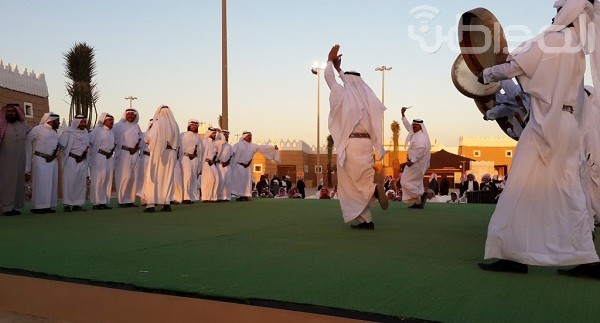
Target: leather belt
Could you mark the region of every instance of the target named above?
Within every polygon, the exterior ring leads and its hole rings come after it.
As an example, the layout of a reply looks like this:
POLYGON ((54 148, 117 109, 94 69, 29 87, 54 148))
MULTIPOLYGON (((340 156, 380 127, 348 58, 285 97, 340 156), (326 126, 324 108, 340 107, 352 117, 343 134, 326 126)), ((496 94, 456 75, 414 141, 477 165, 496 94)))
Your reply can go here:
POLYGON ((111 156, 112 158, 113 152, 108 152, 101 149, 100 150, 99 148, 98 153, 104 155, 108 160, 111 156))
POLYGON ((143 151, 143 154, 147 156, 150 156, 150 152, 148 151, 143 151))
POLYGON ((135 148, 128 147, 123 145, 122 147, 122 151, 123 150, 127 151, 133 154, 137 152, 138 150, 135 148))
POLYGON ((76 159, 82 159, 82 160, 86 158, 83 153, 80 157, 80 155, 73 154, 75 153, 70 152, 68 156, 73 158, 76 159))
POLYGON ((57 156, 55 155, 50 155, 37 151, 35 151, 34 155, 37 156, 44 158, 49 163, 53 161, 57 156))
POLYGON ((351 133, 349 137, 350 138, 370 138, 370 135, 367 133, 351 133))
POLYGON ((170 143, 167 143, 166 149, 175 150, 171 145, 170 143))
POLYGON ((562 107, 562 111, 563 111, 573 114, 574 109, 573 106, 569 106, 565 105, 562 107))

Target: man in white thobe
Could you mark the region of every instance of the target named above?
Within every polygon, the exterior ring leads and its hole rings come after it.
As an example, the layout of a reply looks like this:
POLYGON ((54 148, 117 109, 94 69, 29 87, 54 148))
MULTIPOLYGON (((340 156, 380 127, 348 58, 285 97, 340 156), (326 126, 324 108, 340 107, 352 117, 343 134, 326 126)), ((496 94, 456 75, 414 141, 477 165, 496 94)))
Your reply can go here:
POLYGON ((136 187, 137 194, 140 198, 143 206, 146 206, 146 199, 143 190, 145 175, 148 169, 150 160, 150 153, 146 144, 145 139, 146 136, 151 127, 152 127, 153 119, 150 119, 147 129, 141 136, 142 140, 140 142, 140 157, 138 160, 137 189, 136 187))
POLYGON ((370 209, 371 202, 376 198, 384 210, 388 208, 388 201, 382 186, 374 182, 373 153, 376 160, 381 160, 385 153, 382 143, 382 116, 386 109, 369 86, 365 83, 357 72, 344 72, 341 68, 341 55, 338 55, 340 45, 335 45, 330 51, 324 77, 331 91, 330 97, 329 129, 337 149, 338 194, 345 224, 354 221, 359 223, 350 225, 354 229, 374 230, 374 226, 370 209), (334 73, 334 67, 338 74, 344 85, 337 83, 334 73))
POLYGON ((592 86, 586 86, 584 90, 584 108, 581 115, 580 125, 583 136, 584 154, 585 158, 583 178, 584 190, 587 197, 588 207, 593 218, 590 224, 591 228, 595 230, 594 225, 600 224, 600 130, 598 126, 600 122, 600 107, 596 101, 595 90, 592 86))
POLYGON ((82 115, 76 115, 71 122, 70 127, 65 130, 59 137, 59 144, 63 150, 62 169, 62 199, 65 212, 80 211, 86 211, 82 206, 85 202, 87 185, 88 169, 88 160, 87 156, 90 143, 90 136, 87 127, 87 118, 82 115))
POLYGON ((139 120, 139 115, 136 109, 128 109, 124 112, 120 121, 115 124, 113 130, 116 145, 114 160, 115 158, 115 184, 118 203, 120 208, 136 207, 135 202, 136 195, 139 152, 141 141, 141 130, 138 124, 139 120))
POLYGON ((218 147, 217 145, 219 139, 217 138, 219 130, 213 127, 209 127, 204 139, 202 141, 203 150, 201 172, 202 172, 201 187, 202 194, 201 198, 204 203, 215 202, 218 200, 217 191, 220 181, 219 174, 217 167, 218 147))
POLYGON ((29 133, 27 137, 27 163, 26 172, 32 174, 32 207, 31 212, 37 214, 53 213, 57 212, 51 207, 57 207, 58 169, 57 153, 59 148, 57 129, 60 123, 59 119, 59 115, 49 112, 43 116, 38 126, 34 127, 29 133))
POLYGON ((0 178, 2 181, 3 191, 0 195, 0 210, 3 216, 10 216, 21 215, 21 211, 16 210, 24 207, 25 187, 26 151, 26 138, 30 128, 26 123, 23 108, 18 104, 7 104, 0 109, 0 178))
POLYGON ((258 152, 262 154, 267 159, 276 161, 277 163, 281 162, 279 155, 277 146, 263 145, 257 145, 252 142, 252 132, 244 131, 242 137, 239 142, 233 145, 233 151, 232 168, 230 171, 232 172, 231 193, 232 194, 237 196, 237 201, 250 201, 252 196, 252 171, 251 166, 254 155, 258 152))
POLYGON ((583 108, 578 103, 578 96, 583 83, 585 67, 585 54, 580 43, 584 40, 575 25, 588 25, 583 20, 594 17, 594 7, 586 0, 568 0, 555 3, 559 11, 550 29, 509 56, 508 62, 485 69, 479 82, 486 83, 517 77, 525 92, 531 95, 531 117, 521 136, 514 155, 510 178, 507 182, 488 227, 488 235, 485 247, 485 259, 500 259, 492 263, 479 263, 483 270, 522 273, 528 273, 528 265, 555 266, 581 265, 569 270, 559 270, 560 274, 600 278, 599 259, 595 249, 589 224, 590 220, 579 172, 582 162, 582 141, 577 122, 573 114, 574 110, 583 108), (531 183, 535 183, 536 188, 531 190, 531 183))
POLYGON ((163 205, 161 212, 172 212, 170 204, 173 197, 173 187, 174 169, 177 162, 177 147, 179 147, 179 129, 172 112, 170 108, 165 105, 161 105, 154 114, 152 126, 148 132, 144 139, 147 145, 150 155, 150 159, 147 171, 145 171, 144 185, 143 189, 147 204, 144 213, 155 213, 155 205, 163 205))
POLYGON ((231 162, 233 158, 233 150, 232 146, 228 142, 230 132, 227 130, 222 130, 222 135, 221 139, 218 144, 218 155, 217 157, 218 165, 217 169, 219 173, 220 179, 218 189, 217 188, 218 201, 223 202, 229 202, 231 198, 231 193, 230 189, 231 181, 231 162))
POLYGON ((429 168, 431 155, 431 143, 426 129, 423 120, 417 119, 413 120, 412 125, 406 118, 405 113, 407 108, 402 108, 402 121, 408 132, 406 142, 409 146, 407 152, 407 163, 403 170, 401 179, 402 193, 402 201, 407 204, 412 208, 423 209, 426 202, 427 195, 424 187, 423 180, 426 170, 429 168))
POLYGON ((179 158, 181 170, 182 182, 182 204, 192 204, 199 199, 198 175, 200 171, 199 166, 199 162, 202 155, 202 148, 199 135, 198 136, 199 120, 192 119, 188 120, 187 132, 182 132, 180 136, 181 144, 179 152, 179 158))
POLYGON ((93 210, 103 210, 112 209, 109 205, 111 196, 113 179, 114 165, 114 153, 116 149, 114 134, 112 130, 114 123, 114 117, 107 113, 102 113, 98 119, 97 124, 90 133, 90 151, 89 155, 90 185, 90 199, 93 205, 93 210))

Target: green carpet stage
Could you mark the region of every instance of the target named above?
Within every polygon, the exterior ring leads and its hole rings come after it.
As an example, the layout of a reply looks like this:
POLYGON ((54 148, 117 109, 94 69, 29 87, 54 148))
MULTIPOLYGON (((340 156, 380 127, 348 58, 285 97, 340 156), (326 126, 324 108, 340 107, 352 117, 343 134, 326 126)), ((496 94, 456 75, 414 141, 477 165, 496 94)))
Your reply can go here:
POLYGON ((600 318, 600 281, 565 277, 556 274, 556 268, 531 268, 528 275, 483 272, 475 265, 482 260, 487 224, 493 211, 493 205, 466 205, 428 204, 425 210, 407 209, 402 203, 393 203, 387 212, 374 208, 375 231, 355 231, 343 222, 337 201, 267 199, 248 203, 202 204, 175 206, 172 213, 144 214, 141 208, 48 215, 25 215, 14 217, 0 217, 0 267, 13 274, 15 269, 85 282, 100 282, 144 290, 245 303, 250 301, 268 304, 299 304, 383 315, 450 322, 476 322, 497 321, 532 322, 569 321, 573 322, 596 321, 600 318))

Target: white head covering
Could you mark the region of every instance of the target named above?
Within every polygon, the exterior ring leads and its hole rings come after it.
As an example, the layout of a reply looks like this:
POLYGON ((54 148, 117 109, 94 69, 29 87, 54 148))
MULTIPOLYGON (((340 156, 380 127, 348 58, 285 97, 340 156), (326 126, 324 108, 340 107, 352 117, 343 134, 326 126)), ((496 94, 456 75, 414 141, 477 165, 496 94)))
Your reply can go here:
POLYGON ((45 124, 52 121, 57 120, 59 119, 59 115, 54 113, 51 111, 44 114, 39 123, 41 125, 45 124))
POLYGON ((72 120, 70 125, 68 129, 64 131, 76 131, 80 124, 81 120, 85 120, 87 119, 85 116, 81 115, 76 115, 72 120))
POLYGON ((248 131, 244 131, 242 135, 242 140, 247 138, 248 137, 252 135, 252 133, 248 131))
POLYGON ((159 161, 162 155, 162 153, 167 147, 167 141, 175 150, 179 145, 179 129, 172 112, 169 107, 165 105, 162 105, 157 108, 153 118, 152 128, 150 129, 152 141, 148 146, 151 152, 152 162, 154 163, 159 161))
POLYGON ((97 121, 97 123, 95 127, 100 127, 100 128, 104 126, 104 122, 106 119, 110 119, 110 118, 114 119, 114 117, 108 113, 104 112, 102 112, 97 121))
POLYGON ((128 122, 126 119, 126 117, 127 113, 132 112, 134 112, 136 117, 133 123, 137 124, 139 121, 139 114, 137 110, 135 109, 129 108, 125 110, 120 121, 121 122, 128 122))
POLYGON ((192 124, 194 124, 199 125, 199 121, 195 119, 189 119, 187 123, 188 126, 192 124))
POLYGON ((351 71, 344 73, 340 73, 340 78, 343 82, 344 91, 340 92, 331 92, 330 99, 331 111, 343 111, 342 121, 340 118, 329 118, 329 129, 340 129, 340 132, 331 134, 336 144, 338 155, 338 159, 343 166, 346 153, 345 151, 348 144, 349 137, 353 129, 359 122, 364 125, 371 138, 375 151, 383 157, 384 150, 381 137, 382 131, 382 124, 381 119, 383 113, 386 109, 370 87, 364 82, 359 73, 351 71), (347 126, 339 125, 334 124, 340 122, 344 123, 351 119, 353 123, 356 119, 356 124, 347 126))
MULTIPOLYGON (((413 119, 412 125, 413 124, 419 124, 421 127, 421 131, 426 135, 427 139, 427 147, 428 151, 431 147, 430 138, 429 136, 423 120, 421 119, 413 119)), ((414 134, 411 129, 409 133, 406 138, 404 147, 405 151, 411 139, 414 134)))

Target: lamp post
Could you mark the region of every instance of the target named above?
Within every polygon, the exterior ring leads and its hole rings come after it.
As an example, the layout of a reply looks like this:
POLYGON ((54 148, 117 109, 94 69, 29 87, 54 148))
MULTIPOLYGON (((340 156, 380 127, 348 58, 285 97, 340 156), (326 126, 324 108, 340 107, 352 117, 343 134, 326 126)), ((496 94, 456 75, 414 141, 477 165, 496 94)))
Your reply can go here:
POLYGON ((313 62, 311 69, 312 73, 317 76, 317 146, 316 144, 317 152, 317 158, 316 165, 315 169, 316 173, 317 186, 320 185, 320 180, 321 172, 317 172, 322 169, 320 166, 320 79, 321 71, 325 69, 326 63, 313 62))
POLYGON ((138 98, 136 97, 131 96, 127 97, 124 99, 129 100, 129 106, 130 110, 132 108, 132 104, 133 100, 135 100, 138 98))
MULTIPOLYGON (((381 102, 385 107, 385 72, 388 71, 392 70, 392 67, 388 67, 384 65, 381 66, 376 68, 375 71, 381 72, 382 78, 381 102)), ((385 115, 384 117, 385 112, 382 112, 382 129, 381 140, 383 144, 385 141, 385 115)), ((384 163, 384 159, 383 158, 381 162, 382 167, 384 163)))
POLYGON ((228 50, 227 27, 227 0, 221 0, 222 8, 222 37, 221 41, 222 45, 222 101, 221 126, 225 129, 229 129, 228 122, 229 118, 228 117, 228 50))

